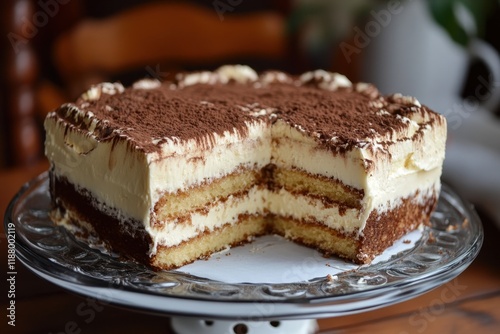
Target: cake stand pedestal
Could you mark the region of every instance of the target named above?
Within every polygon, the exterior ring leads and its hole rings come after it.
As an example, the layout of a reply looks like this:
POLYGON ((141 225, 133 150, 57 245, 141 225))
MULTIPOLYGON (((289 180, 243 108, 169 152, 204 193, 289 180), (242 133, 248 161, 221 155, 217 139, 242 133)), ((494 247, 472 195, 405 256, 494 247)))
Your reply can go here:
POLYGON ((171 325, 176 334, 191 334, 195 333, 214 334, 276 334, 312 334, 316 332, 317 328, 317 324, 316 320, 296 320, 274 321, 248 321, 226 320, 204 320, 187 317, 171 317, 171 325))

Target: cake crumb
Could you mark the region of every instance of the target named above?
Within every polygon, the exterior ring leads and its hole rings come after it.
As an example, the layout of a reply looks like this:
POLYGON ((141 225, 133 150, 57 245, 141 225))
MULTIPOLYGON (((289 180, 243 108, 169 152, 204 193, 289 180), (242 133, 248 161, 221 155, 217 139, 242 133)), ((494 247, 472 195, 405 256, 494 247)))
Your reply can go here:
POLYGON ((455 225, 448 225, 446 229, 447 232, 450 232, 455 231, 459 228, 455 225))
POLYGON ((462 224, 462 228, 467 228, 469 224, 469 220, 466 218, 465 218, 462 224))
POLYGON ((403 243, 405 244, 409 244, 412 242, 410 241, 412 240, 407 239, 403 240, 403 243))
POLYGON ((226 256, 230 256, 232 254, 229 252, 224 255, 226 256))
POLYGON ((332 282, 336 281, 337 279, 338 281, 338 277, 337 275, 333 275, 333 276, 330 274, 329 273, 326 277, 326 280, 331 283, 332 282))
POLYGON ((433 233, 431 231, 429 234, 429 240, 428 238, 429 243, 433 243, 437 240, 436 239, 433 233))

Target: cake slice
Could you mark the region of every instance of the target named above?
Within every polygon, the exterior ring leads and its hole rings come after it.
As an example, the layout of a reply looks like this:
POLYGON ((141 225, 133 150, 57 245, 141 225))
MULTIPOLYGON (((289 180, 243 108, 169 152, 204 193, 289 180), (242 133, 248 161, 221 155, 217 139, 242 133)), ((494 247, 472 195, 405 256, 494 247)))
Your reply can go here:
POLYGON ((46 118, 46 154, 50 161, 50 188, 54 208, 52 214, 55 221, 73 230, 96 236, 114 250, 128 257, 160 269, 176 268, 227 247, 251 241, 256 236, 273 233, 315 248, 328 255, 337 255, 358 263, 367 263, 406 233, 427 222, 438 198, 446 135, 446 120, 419 103, 416 99, 398 94, 382 97, 374 86, 363 83, 354 84, 342 75, 320 71, 308 72, 297 78, 281 72, 269 72, 258 75, 250 68, 243 66, 225 66, 214 72, 202 72, 179 75, 176 81, 163 84, 153 80, 143 80, 126 89, 119 84, 104 83, 91 88, 74 103, 61 106, 46 118))

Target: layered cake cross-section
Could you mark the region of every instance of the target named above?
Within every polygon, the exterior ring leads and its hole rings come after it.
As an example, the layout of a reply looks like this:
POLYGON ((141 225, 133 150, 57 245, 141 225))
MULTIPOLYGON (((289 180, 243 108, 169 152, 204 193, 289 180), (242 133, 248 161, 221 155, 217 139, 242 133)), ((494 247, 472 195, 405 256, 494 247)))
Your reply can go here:
POLYGON ((148 79, 139 81, 127 89, 117 83, 105 83, 92 87, 74 103, 65 104, 47 116, 45 150, 51 165, 49 172, 54 221, 77 233, 96 237, 118 253, 159 269, 176 268, 230 246, 248 242, 257 236, 272 233, 317 249, 327 255, 336 255, 358 263, 367 263, 408 232, 427 222, 439 196, 441 171, 445 153, 446 127, 445 118, 423 106, 414 98, 398 94, 382 96, 374 86, 366 83, 352 83, 343 75, 317 70, 297 77, 274 71, 258 74, 247 66, 224 66, 216 71, 180 74, 174 82, 162 83, 148 79))

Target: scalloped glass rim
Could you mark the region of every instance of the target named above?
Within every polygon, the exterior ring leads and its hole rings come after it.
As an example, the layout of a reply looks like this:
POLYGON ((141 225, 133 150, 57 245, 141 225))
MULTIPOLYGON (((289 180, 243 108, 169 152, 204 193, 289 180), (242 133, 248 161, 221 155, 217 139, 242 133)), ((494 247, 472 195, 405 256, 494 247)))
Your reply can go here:
POLYGON ((305 282, 282 284, 224 283, 175 271, 164 271, 156 272, 136 263, 124 261, 114 256, 107 255, 76 240, 63 228, 54 226, 48 215, 50 200, 48 192, 48 173, 45 172, 23 186, 10 203, 5 215, 4 223, 6 232, 10 222, 16 225, 16 253, 19 260, 35 273, 57 285, 81 294, 97 298, 104 302, 170 315, 176 314, 228 319, 239 318, 256 319, 325 317, 346 315, 365 311, 410 299, 449 281, 466 269, 479 253, 483 239, 482 225, 472 206, 461 199, 447 186, 443 185, 438 206, 432 217, 430 226, 425 226, 422 235, 413 248, 397 254, 388 260, 341 273, 333 280, 320 277, 305 282))

